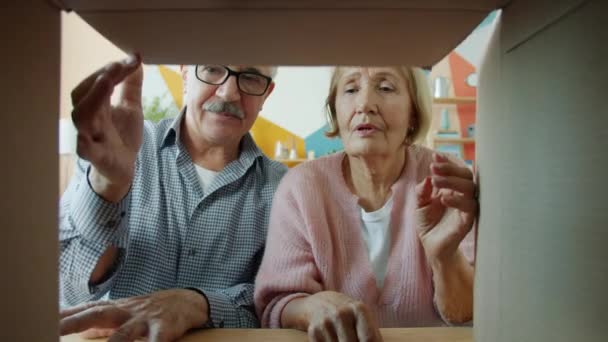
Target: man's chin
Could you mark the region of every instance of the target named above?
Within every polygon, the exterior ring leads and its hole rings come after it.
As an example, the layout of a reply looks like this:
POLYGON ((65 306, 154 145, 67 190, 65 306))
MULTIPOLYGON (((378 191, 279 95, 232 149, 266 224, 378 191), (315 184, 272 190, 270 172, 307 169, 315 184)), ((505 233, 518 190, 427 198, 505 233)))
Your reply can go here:
POLYGON ((242 138, 243 134, 239 131, 241 130, 222 128, 215 128, 206 132, 204 139, 211 142, 215 145, 221 145, 229 143, 242 138))

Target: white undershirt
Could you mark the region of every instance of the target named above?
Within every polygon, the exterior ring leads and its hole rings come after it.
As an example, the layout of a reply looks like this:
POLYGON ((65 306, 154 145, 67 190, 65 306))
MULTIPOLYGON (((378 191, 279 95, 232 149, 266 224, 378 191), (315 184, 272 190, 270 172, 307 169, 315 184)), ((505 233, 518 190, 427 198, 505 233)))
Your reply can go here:
POLYGON ((209 187, 212 183, 214 179, 219 173, 220 172, 213 171, 199 166, 195 164, 195 166, 197 173, 198 179, 202 189, 205 195, 207 194, 209 187))
POLYGON ((376 277, 377 286, 381 289, 385 277, 389 253, 390 243, 390 231, 389 227, 391 210, 393 205, 393 198, 392 195, 382 208, 372 212, 367 212, 361 208, 361 215, 363 234, 363 238, 367 246, 368 253, 372 269, 376 277))

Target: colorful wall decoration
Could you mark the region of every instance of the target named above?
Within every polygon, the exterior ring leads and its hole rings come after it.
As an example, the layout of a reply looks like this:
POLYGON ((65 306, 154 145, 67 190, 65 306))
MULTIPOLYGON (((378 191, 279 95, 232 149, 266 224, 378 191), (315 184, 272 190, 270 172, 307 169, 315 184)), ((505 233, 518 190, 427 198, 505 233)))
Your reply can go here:
MULTIPOLYGON (((459 98, 477 98, 477 87, 476 83, 479 66, 486 49, 491 32, 499 11, 495 11, 490 14, 457 48, 436 65, 433 68, 429 76, 431 83, 437 77, 442 76, 450 80, 449 96, 459 98)), ((474 139, 474 135, 477 112, 476 103, 462 103, 464 104, 438 105, 433 105, 433 115, 434 119, 431 130, 431 138, 439 130, 441 111, 447 109, 449 114, 450 131, 456 131, 459 137, 474 139)), ((473 166, 475 158, 475 143, 470 141, 465 143, 443 144, 434 148, 447 150, 458 150, 464 160, 473 166)))

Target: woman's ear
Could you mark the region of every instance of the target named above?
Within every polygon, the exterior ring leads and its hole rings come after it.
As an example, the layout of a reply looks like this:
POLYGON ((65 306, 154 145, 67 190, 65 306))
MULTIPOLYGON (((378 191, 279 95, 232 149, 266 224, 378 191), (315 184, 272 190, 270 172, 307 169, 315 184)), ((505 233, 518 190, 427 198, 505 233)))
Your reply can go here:
POLYGON ((412 132, 416 132, 419 126, 418 120, 418 116, 419 116, 417 112, 414 112, 414 114, 411 119, 409 126, 410 129, 411 127, 412 132))

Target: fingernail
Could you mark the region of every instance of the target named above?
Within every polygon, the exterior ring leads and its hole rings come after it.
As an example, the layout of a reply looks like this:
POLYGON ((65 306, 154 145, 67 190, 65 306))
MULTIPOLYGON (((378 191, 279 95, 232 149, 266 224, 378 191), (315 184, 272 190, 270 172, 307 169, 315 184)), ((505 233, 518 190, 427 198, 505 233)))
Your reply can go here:
POLYGON ((432 164, 431 165, 431 172, 434 174, 439 174, 441 173, 441 169, 439 165, 435 163, 434 163, 432 164))
POLYGON ((137 65, 138 63, 138 58, 136 54, 130 54, 125 63, 126 63, 127 66, 132 67, 137 65))

